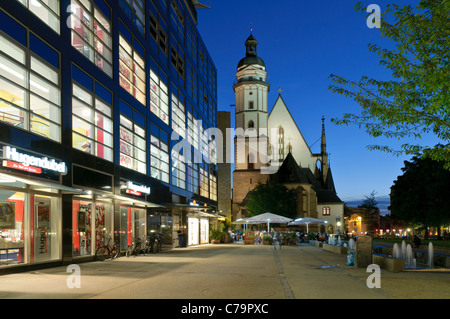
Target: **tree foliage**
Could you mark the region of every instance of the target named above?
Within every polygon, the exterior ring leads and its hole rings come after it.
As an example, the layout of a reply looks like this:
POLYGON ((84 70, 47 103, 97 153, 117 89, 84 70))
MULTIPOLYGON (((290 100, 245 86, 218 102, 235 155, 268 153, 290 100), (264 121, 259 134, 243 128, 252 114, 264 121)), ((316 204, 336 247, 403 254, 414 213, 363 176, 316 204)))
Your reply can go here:
MULTIPOLYGON (((388 5, 386 10, 382 15, 382 21, 380 29, 381 37, 393 41, 395 49, 388 50, 375 44, 369 44, 369 51, 378 54, 381 59, 379 64, 392 72, 392 80, 378 80, 364 76, 358 81, 349 80, 337 75, 329 75, 333 84, 329 87, 333 92, 351 98, 361 106, 361 114, 345 113, 341 119, 331 119, 336 125, 354 125, 365 130, 370 136, 377 137, 381 136, 401 140, 405 138, 421 139, 425 134, 431 134, 440 140, 444 147, 405 143, 398 149, 380 145, 369 145, 367 149, 387 151, 398 156, 408 154, 417 156, 420 152, 426 157, 445 162, 445 168, 450 169, 450 4, 450 0, 421 0, 415 8, 411 6, 388 5), (393 18, 395 22, 389 23, 389 18, 393 18)), ((356 10, 365 12, 366 8, 359 2, 356 6, 356 10)))
POLYGON ((249 194, 247 198, 246 210, 250 212, 250 217, 268 212, 290 218, 296 218, 296 194, 294 190, 290 190, 283 185, 279 183, 269 181, 265 184, 259 183, 249 194))
POLYGON ((392 217, 402 220, 411 225, 417 224, 425 227, 447 225, 450 221, 450 212, 448 206, 450 195, 450 171, 446 170, 442 162, 435 161, 429 158, 419 157, 413 157, 411 162, 405 161, 405 167, 401 170, 405 173, 398 177, 391 189, 391 204, 390 208, 392 217))
POLYGON ((363 202, 359 207, 361 210, 362 217, 366 224, 368 228, 368 232, 370 233, 374 233, 375 228, 378 227, 379 223, 379 210, 377 206, 378 204, 375 197, 376 193, 377 192, 373 191, 372 192, 369 196, 365 196, 365 200, 363 202))

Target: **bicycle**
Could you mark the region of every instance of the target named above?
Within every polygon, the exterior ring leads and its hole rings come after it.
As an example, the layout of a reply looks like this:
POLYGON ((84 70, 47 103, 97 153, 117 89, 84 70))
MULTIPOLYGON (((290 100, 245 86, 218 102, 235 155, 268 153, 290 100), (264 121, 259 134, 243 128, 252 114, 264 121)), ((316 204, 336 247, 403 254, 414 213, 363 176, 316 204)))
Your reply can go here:
POLYGON ((95 255, 95 260, 102 261, 111 258, 111 261, 119 256, 120 250, 116 242, 114 242, 111 246, 111 240, 112 238, 110 237, 106 245, 101 246, 96 250, 95 255))
POLYGON ((147 238, 144 245, 143 249, 143 253, 144 255, 152 252, 152 238, 151 236, 147 236, 147 238))
POLYGON ((161 251, 162 241, 162 234, 154 234, 151 236, 147 236, 149 237, 148 246, 149 249, 148 252, 154 253, 153 254, 158 252, 161 251))
POLYGON ((135 238, 134 242, 130 245, 128 247, 126 253, 126 257, 129 257, 133 255, 138 256, 142 248, 142 242, 140 238, 135 238))

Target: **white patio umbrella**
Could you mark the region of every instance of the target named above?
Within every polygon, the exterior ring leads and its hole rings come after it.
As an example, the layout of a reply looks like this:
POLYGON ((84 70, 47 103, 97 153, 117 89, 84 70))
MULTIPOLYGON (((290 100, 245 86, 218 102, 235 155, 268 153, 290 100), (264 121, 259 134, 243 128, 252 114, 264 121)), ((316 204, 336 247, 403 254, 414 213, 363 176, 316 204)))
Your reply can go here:
POLYGON ((289 223, 289 225, 306 225, 307 227, 307 234, 309 231, 309 224, 322 224, 327 223, 329 222, 325 221, 322 220, 309 217, 305 217, 303 218, 299 218, 289 223))
POLYGON ((267 223, 268 227, 268 233, 269 231, 270 223, 288 223, 292 221, 292 219, 279 215, 273 214, 268 212, 263 214, 262 214, 251 217, 246 219, 246 223, 250 224, 267 223))

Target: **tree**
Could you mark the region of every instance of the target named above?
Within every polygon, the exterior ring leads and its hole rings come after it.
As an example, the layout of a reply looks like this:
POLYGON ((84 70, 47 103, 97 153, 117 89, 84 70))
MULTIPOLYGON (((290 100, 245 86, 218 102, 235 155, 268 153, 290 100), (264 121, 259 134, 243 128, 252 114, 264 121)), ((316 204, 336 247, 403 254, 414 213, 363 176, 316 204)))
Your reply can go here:
POLYGON ((375 196, 376 192, 372 190, 372 192, 369 196, 365 196, 366 199, 363 202, 359 207, 361 210, 362 217, 365 222, 367 226, 368 232, 369 233, 373 234, 376 228, 378 227, 379 223, 379 210, 377 206, 377 202, 375 196))
POLYGON ((405 161, 405 166, 402 170, 404 175, 399 176, 391 188, 391 203, 390 208, 392 217, 402 220, 411 225, 421 225, 426 228, 431 226, 438 227, 450 223, 450 210, 448 210, 448 206, 450 195, 450 171, 444 169, 443 163, 423 157, 413 157, 411 162, 405 161))
POLYGON ((269 181, 265 184, 259 183, 249 194, 247 198, 246 210, 250 212, 250 217, 268 212, 290 218, 296 218, 296 194, 294 190, 289 190, 283 185, 279 183, 269 181))
MULTIPOLYGON (((329 75, 333 84, 329 86, 332 92, 351 98, 362 107, 361 114, 345 113, 341 119, 331 119, 336 125, 354 125, 365 130, 370 136, 377 137, 383 136, 400 140, 407 138, 421 139, 426 134, 430 134, 438 138, 445 147, 440 147, 406 143, 402 144, 401 149, 394 149, 388 146, 376 145, 369 145, 367 149, 384 151, 397 155, 417 155, 421 153, 426 157, 444 162, 444 167, 450 170, 450 21, 450 0, 421 0, 415 9, 409 5, 401 7, 397 5, 388 5, 383 17, 380 29, 381 37, 391 40, 395 43, 395 49, 389 50, 374 44, 369 44, 369 51, 376 53, 381 57, 380 65, 392 71, 392 79, 387 81, 370 78, 364 76, 358 81, 352 81, 337 75, 329 75), (387 22, 390 16, 397 20, 393 23, 387 22)), ((365 8, 358 2, 355 9, 365 12, 365 8)))

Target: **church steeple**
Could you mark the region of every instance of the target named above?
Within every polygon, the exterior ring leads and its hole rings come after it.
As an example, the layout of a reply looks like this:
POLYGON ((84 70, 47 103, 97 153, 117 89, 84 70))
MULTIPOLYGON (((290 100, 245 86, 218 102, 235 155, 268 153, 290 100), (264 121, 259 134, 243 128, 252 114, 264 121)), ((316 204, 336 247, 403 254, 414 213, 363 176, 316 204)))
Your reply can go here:
POLYGON ((257 50, 258 42, 255 38, 252 33, 251 34, 248 38, 245 43, 246 49, 246 55, 247 57, 252 56, 257 56, 257 50))
POLYGON ((322 127, 321 146, 321 170, 322 176, 324 183, 327 179, 328 169, 329 168, 328 161, 328 157, 326 141, 325 124, 325 118, 323 115, 322 120, 322 127))
POLYGON ((321 151, 322 155, 326 154, 326 142, 325 125, 325 117, 322 117, 322 128, 321 145, 321 151))
POLYGON ((264 68, 265 70, 265 65, 264 60, 257 56, 257 50, 258 42, 251 32, 250 36, 247 39, 245 43, 246 51, 246 57, 241 60, 238 65, 238 69, 244 66, 253 65, 257 65, 264 68))

